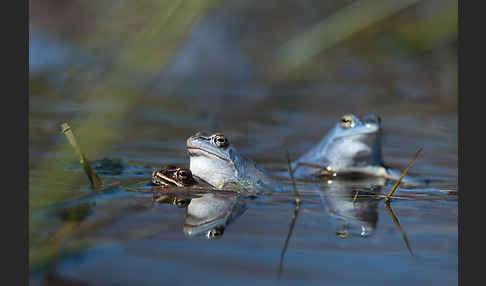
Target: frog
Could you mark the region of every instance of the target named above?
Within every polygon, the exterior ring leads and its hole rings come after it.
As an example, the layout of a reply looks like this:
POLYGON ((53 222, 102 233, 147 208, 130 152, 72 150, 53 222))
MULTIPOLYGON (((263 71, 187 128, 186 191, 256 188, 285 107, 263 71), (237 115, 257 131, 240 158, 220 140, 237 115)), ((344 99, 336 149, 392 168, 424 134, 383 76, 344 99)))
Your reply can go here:
MULTIPOLYGON (((383 161, 382 150, 382 132, 381 117, 373 113, 367 114, 360 118, 353 114, 349 113, 340 117, 339 121, 335 123, 332 129, 327 132, 317 144, 301 156, 291 164, 294 177, 299 178, 313 176, 328 176, 333 177, 341 175, 351 177, 366 177, 370 176, 381 177, 397 181, 402 172, 386 165, 383 161)), ((406 175, 402 182, 412 184, 421 184, 421 182, 406 175)))
POLYGON ((267 171, 242 154, 230 143, 228 138, 223 134, 219 132, 212 134, 202 131, 193 135, 188 138, 186 143, 188 152, 190 159, 190 171, 217 189, 223 189, 229 186, 233 188, 240 188, 241 191, 246 191, 254 193, 261 193, 267 191, 273 192, 282 190, 281 184, 267 171))
POLYGON ((166 187, 172 186, 175 187, 183 187, 192 186, 197 184, 197 182, 194 178, 191 171, 189 169, 182 167, 177 167, 172 165, 168 165, 167 167, 153 171, 152 174, 152 182, 154 185, 166 187))
MULTIPOLYGON (((190 187, 199 185, 198 181, 194 177, 189 169, 184 167, 177 167, 173 165, 169 165, 164 168, 152 171, 152 184, 158 187, 165 188, 171 188, 169 187, 177 188, 190 187)), ((182 197, 178 196, 174 194, 169 194, 164 192, 160 193, 157 189, 152 189, 152 201, 159 203, 168 203, 174 205, 178 207, 186 207, 190 202, 190 198, 182 197)))

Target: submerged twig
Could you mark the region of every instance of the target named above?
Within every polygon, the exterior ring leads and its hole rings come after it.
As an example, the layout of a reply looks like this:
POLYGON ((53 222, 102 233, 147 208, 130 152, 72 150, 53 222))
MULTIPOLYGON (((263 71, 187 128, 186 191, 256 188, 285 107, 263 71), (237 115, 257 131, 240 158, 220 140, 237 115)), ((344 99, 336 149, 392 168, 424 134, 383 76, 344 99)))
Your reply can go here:
POLYGON ((408 171, 408 170, 416 159, 422 150, 422 148, 419 148, 419 149, 414 156, 407 166, 403 171, 401 175, 394 185, 393 186, 390 191, 385 198, 385 203, 388 204, 390 203, 390 199, 393 194, 396 190, 404 177, 408 171))
POLYGON ((395 224, 402 234, 403 238, 408 249, 412 257, 414 255, 407 237, 406 233, 401 227, 399 222, 397 218, 394 214, 389 204, 386 204, 385 206, 388 212, 392 218, 395 224))
POLYGON ((62 133, 66 136, 68 140, 74 149, 80 160, 81 165, 83 166, 84 170, 90 181, 92 189, 100 188, 103 184, 102 182, 96 173, 91 167, 89 163, 85 157, 77 143, 74 135, 72 131, 71 132, 71 128, 67 123, 63 123, 61 126, 62 133))

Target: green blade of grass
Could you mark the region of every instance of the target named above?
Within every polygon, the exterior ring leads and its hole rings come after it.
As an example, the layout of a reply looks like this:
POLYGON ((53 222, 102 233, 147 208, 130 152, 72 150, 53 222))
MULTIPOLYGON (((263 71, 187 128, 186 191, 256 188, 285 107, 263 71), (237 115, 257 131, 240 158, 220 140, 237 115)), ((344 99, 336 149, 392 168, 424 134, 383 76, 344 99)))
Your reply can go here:
POLYGON ((62 133, 66 136, 70 144, 71 144, 80 160, 80 164, 82 165, 84 170, 90 181, 92 189, 100 188, 103 184, 102 182, 96 173, 91 167, 81 150, 70 127, 67 123, 63 123, 61 126, 62 133))

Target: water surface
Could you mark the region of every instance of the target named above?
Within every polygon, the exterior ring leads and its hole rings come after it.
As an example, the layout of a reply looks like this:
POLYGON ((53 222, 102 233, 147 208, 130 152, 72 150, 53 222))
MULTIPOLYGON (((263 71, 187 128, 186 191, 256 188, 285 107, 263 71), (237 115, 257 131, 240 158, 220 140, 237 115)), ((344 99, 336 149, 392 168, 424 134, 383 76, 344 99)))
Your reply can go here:
MULTIPOLYGON (((380 40, 368 40, 374 52, 360 52, 362 41, 330 53, 326 61, 319 62, 304 75, 317 74, 304 80, 271 81, 259 62, 273 52, 278 41, 253 43, 245 27, 247 16, 233 17, 244 5, 231 10, 215 10, 228 15, 203 21, 193 29, 166 66, 147 75, 133 66, 114 67, 118 54, 104 55, 71 40, 46 34, 32 27, 29 111, 29 185, 30 219, 29 223, 30 283, 36 285, 244 285, 458 285, 457 164, 457 109, 456 58, 447 43, 425 52, 411 55, 394 48, 385 32, 380 40), (297 210, 293 191, 255 197, 212 197, 215 206, 225 211, 220 220, 230 219, 221 237, 210 239, 205 236, 206 230, 189 227, 198 219, 188 218, 188 211, 205 199, 193 198, 191 207, 152 202, 151 193, 133 191, 131 187, 147 180, 154 169, 169 164, 189 166, 185 146, 187 137, 201 130, 223 132, 238 150, 272 173, 287 170, 286 150, 294 160, 317 143, 344 113, 352 113, 361 116, 373 112, 381 116, 383 125, 383 157, 388 166, 404 169, 419 147, 424 149, 408 174, 434 182, 427 187, 401 187, 388 209, 381 197, 371 196, 388 192, 393 182, 382 182, 380 187, 368 184, 322 180, 318 182, 296 184, 302 200, 297 210), (86 177, 65 137, 58 131, 62 122, 69 122, 83 150, 105 182, 120 182, 119 186, 100 192, 92 192, 86 177), (104 157, 115 161, 115 165, 102 164, 104 157), (235 25, 221 30, 222 24, 233 21, 235 25), (393 56, 382 54, 393 49, 393 56), (240 39, 234 29, 243 33, 240 39), (357 191, 362 195, 353 201, 357 191)), ((282 37, 256 24, 248 28, 252 34, 262 30, 260 37, 282 37)), ((309 20, 320 18, 317 12, 309 20)))

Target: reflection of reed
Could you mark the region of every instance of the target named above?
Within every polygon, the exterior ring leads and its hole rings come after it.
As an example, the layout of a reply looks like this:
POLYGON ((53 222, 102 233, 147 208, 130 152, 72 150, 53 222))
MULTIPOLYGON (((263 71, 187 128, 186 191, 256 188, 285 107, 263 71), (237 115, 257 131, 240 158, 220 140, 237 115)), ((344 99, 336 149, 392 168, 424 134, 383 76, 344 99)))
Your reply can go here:
POLYGON ((297 217, 299 213, 300 207, 300 196, 296 186, 295 179, 292 172, 290 156, 288 150, 286 154, 287 157, 288 169, 292 183, 293 190, 295 198, 295 206, 293 215, 289 230, 284 246, 281 253, 280 260, 278 279, 280 281, 283 269, 283 262, 286 251, 288 247, 288 243, 293 232, 293 231, 297 217))
POLYGON ((68 250, 74 253, 82 251, 91 245, 92 241, 88 235, 103 228, 124 216, 134 213, 145 211, 147 207, 140 205, 134 205, 125 207, 109 213, 99 218, 91 220, 87 219, 87 214, 91 212, 93 203, 77 205, 68 209, 64 209, 58 210, 58 215, 63 221, 63 225, 41 242, 42 247, 38 248, 34 248, 30 247, 29 252, 29 266, 35 268, 50 263, 62 256, 64 251, 68 250), (89 237, 85 240, 80 239, 84 236, 89 237))
POLYGON ((385 204, 386 209, 392 218, 395 224, 402 234, 406 245, 412 257, 414 255, 407 237, 406 233, 401 227, 399 222, 397 218, 394 214, 389 204, 385 204))
POLYGON ((292 219, 287 237, 285 242, 284 247, 282 250, 280 258, 280 263, 279 267, 278 280, 280 281, 283 269, 283 264, 284 258, 288 245, 288 243, 293 232, 293 231, 297 217, 299 213, 300 206, 300 202, 298 203, 296 203, 292 219))

